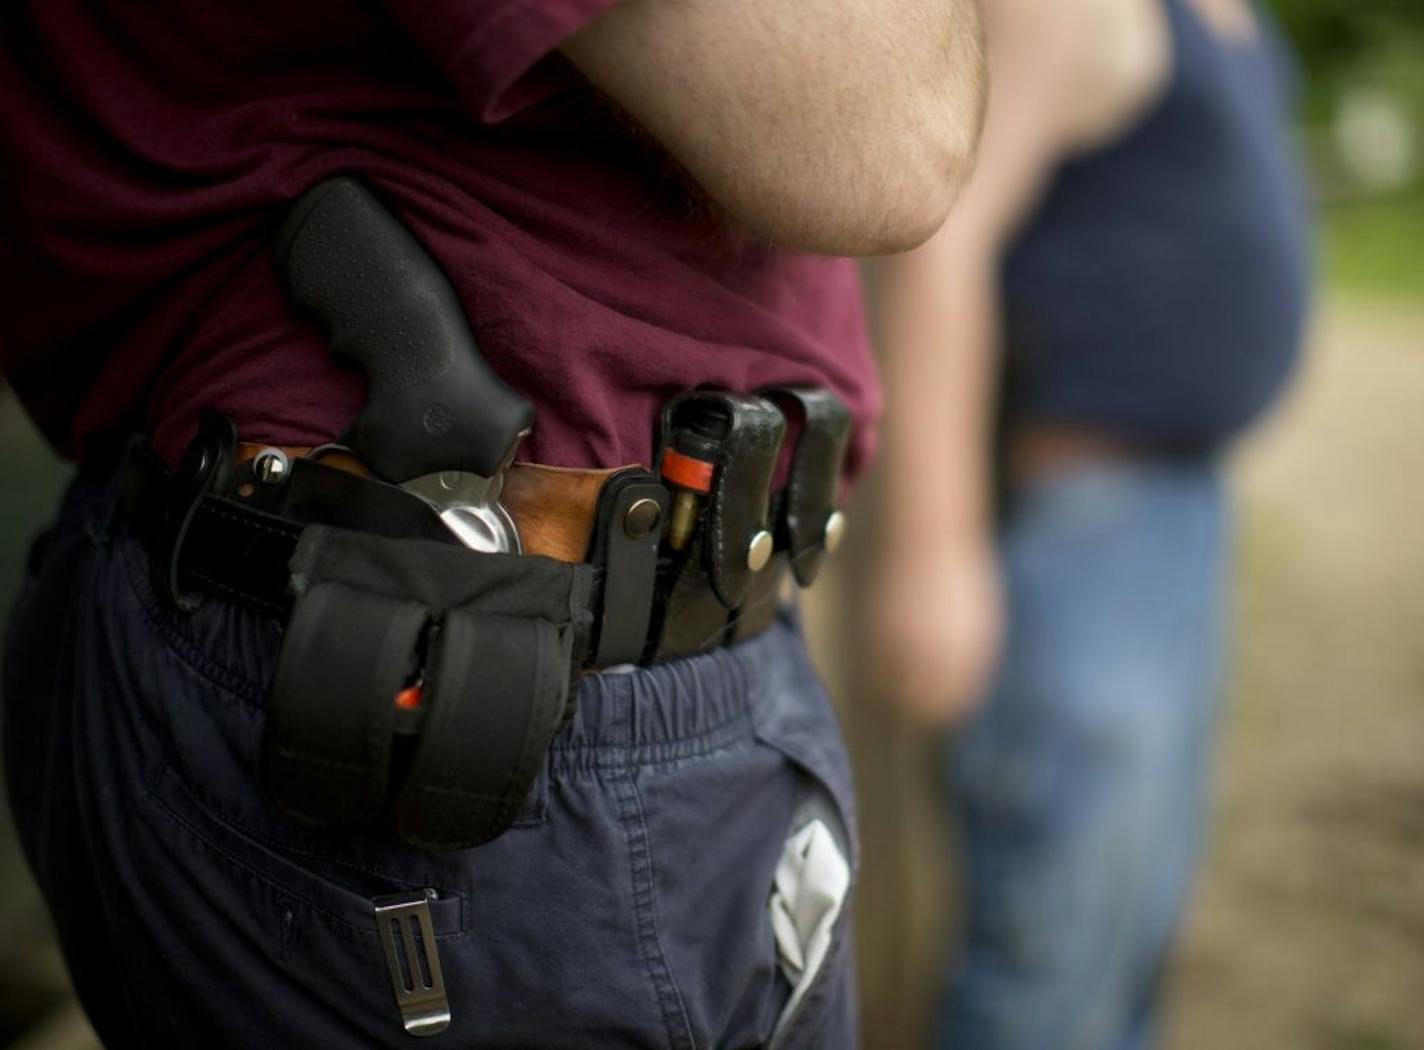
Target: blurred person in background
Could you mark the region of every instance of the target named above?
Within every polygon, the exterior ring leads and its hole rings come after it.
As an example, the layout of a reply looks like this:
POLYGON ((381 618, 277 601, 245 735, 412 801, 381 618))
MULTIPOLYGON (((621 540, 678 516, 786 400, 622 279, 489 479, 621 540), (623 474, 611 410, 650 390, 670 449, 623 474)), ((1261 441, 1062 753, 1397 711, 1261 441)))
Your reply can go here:
POLYGON ((886 265, 880 306, 887 403, 886 528, 874 630, 899 705, 932 723, 959 723, 945 750, 948 787, 962 836, 968 900, 938 1020, 938 1045, 963 1050, 1127 1050, 1150 1043, 1160 977, 1195 864, 1219 677, 1229 530, 1221 467, 1231 439, 1260 414, 1286 379, 1301 340, 1308 288, 1307 224, 1286 128, 1292 66, 1273 24, 1247 0, 986 0, 991 99, 980 164, 963 201, 929 244, 886 265))

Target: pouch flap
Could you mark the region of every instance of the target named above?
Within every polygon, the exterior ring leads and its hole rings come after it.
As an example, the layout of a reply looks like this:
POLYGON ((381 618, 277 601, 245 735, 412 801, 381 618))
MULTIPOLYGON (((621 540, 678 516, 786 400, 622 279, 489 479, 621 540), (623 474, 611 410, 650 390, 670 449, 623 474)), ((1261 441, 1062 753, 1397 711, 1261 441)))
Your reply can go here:
POLYGON ((425 688, 426 720, 417 750, 394 807, 395 829, 407 843, 439 851, 478 845, 499 836, 516 817, 537 773, 546 750, 563 717, 569 682, 568 670, 572 631, 544 620, 481 614, 467 607, 451 610, 429 644, 425 688))
POLYGON ((851 425, 850 412, 837 396, 824 388, 784 387, 765 390, 768 397, 788 400, 799 408, 802 419, 793 454, 778 526, 780 545, 790 551, 793 573, 801 586, 808 586, 814 581, 826 553, 825 544, 827 524, 836 507, 837 490, 851 425))
POLYGON ((291 584, 297 594, 321 580, 339 580, 367 592, 426 605, 437 616, 457 606, 504 616, 539 619, 574 627, 574 653, 582 659, 592 624, 593 569, 590 565, 567 563, 545 557, 472 551, 461 546, 420 539, 394 540, 338 528, 316 525, 306 527, 290 562, 291 584))
POLYGON ((263 781, 280 810, 305 823, 350 826, 378 819, 386 803, 396 695, 416 668, 417 648, 429 614, 424 606, 367 592, 333 580, 312 585, 296 602, 283 640, 264 734, 263 781))

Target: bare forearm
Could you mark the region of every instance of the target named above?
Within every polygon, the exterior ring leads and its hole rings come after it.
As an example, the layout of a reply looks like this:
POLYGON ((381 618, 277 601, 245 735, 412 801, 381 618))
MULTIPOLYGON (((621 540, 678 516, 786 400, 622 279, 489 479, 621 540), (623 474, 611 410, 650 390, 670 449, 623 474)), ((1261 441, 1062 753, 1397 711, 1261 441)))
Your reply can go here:
POLYGON ((748 228, 791 247, 847 254, 867 254, 904 249, 921 242, 937 229, 970 172, 981 119, 984 85, 976 0, 653 0, 624 0, 566 43, 564 52, 673 154, 711 197, 748 228))
POLYGON ((999 333, 995 266, 988 253, 955 240, 952 219, 949 227, 916 252, 883 262, 884 293, 879 299, 878 328, 887 411, 883 427, 886 501, 893 511, 897 543, 920 550, 972 544, 987 538, 990 520, 989 463, 999 333))

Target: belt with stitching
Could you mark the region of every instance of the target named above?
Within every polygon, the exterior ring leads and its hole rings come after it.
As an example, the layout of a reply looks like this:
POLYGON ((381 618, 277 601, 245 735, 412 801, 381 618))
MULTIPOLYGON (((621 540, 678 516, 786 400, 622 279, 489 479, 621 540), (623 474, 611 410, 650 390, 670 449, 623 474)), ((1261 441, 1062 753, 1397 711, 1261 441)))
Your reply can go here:
MULTIPOLYGON (((433 511, 416 496, 377 480, 349 451, 335 447, 313 449, 240 443, 232 447, 232 466, 226 488, 194 489, 192 463, 173 471, 144 446, 133 450, 125 474, 123 503, 148 549, 156 586, 180 608, 195 609, 205 595, 213 595, 285 620, 292 602, 288 566, 306 523, 298 517, 269 513, 252 504, 260 499, 251 463, 263 449, 281 448, 295 476, 308 466, 307 478, 317 478, 327 498, 326 524, 372 532, 371 521, 381 520, 390 538, 411 538, 458 543, 433 511), (331 505, 352 508, 351 521, 330 521, 331 505)), ((524 552, 567 562, 606 561, 596 537, 599 502, 606 482, 627 470, 579 470, 519 462, 506 470, 502 500, 518 527, 524 552)), ((707 620, 694 607, 684 628, 671 610, 663 622, 678 641, 661 644, 645 658, 659 660, 711 648, 755 634, 771 622, 775 606, 784 600, 787 560, 781 558, 764 573, 761 589, 740 614, 707 620)), ((622 657, 605 659, 606 648, 584 670, 637 661, 642 643, 633 637, 617 648, 622 657)), ((600 572, 601 608, 620 597, 608 591, 600 572)), ((691 605, 716 605, 709 586, 707 598, 691 605)))

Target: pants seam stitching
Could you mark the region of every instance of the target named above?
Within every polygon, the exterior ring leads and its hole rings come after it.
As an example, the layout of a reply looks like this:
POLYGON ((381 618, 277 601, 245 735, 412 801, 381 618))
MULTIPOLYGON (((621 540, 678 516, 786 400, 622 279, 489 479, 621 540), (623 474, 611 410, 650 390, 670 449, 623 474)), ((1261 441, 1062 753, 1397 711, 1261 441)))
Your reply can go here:
POLYGON ((684 1001, 670 970, 658 928, 653 887, 653 870, 649 835, 639 792, 633 776, 620 777, 619 801, 628 844, 637 940, 647 975, 654 991, 667 1033, 669 1045, 680 1050, 693 1050, 694 1044, 684 1001))

